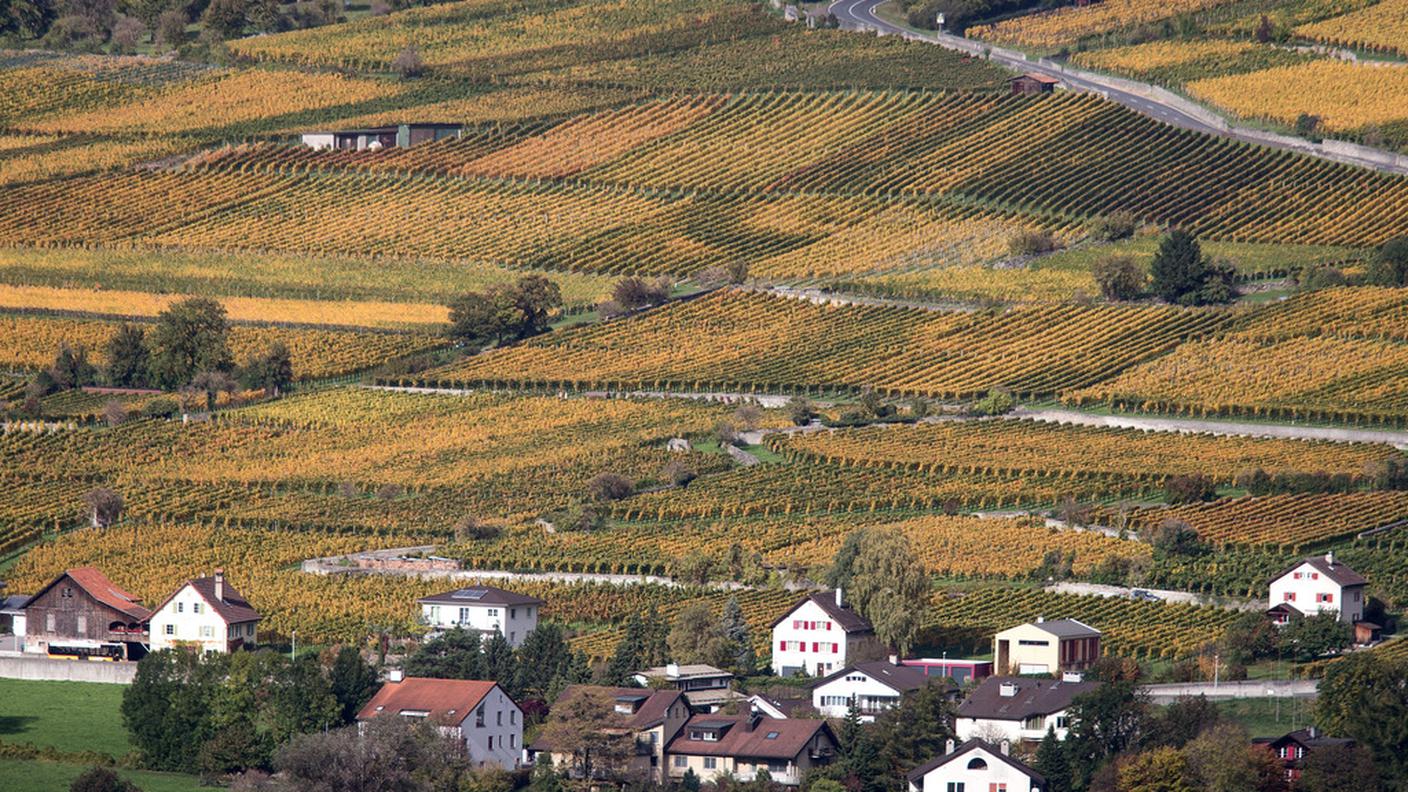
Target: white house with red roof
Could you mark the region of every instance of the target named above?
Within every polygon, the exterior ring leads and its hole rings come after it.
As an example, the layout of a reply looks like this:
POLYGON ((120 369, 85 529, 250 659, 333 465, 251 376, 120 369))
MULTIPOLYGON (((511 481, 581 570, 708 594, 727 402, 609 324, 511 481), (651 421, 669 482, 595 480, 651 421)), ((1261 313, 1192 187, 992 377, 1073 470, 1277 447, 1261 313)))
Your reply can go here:
POLYGON ((508 770, 515 770, 523 763, 523 711, 494 681, 454 680, 402 676, 399 672, 393 672, 385 683, 357 715, 358 724, 389 715, 418 720, 426 720, 437 725, 444 734, 464 744, 470 761, 478 767, 495 766, 508 770))
POLYGON ((541 608, 546 603, 542 599, 489 586, 475 586, 450 591, 422 598, 418 602, 422 609, 422 621, 437 632, 458 628, 489 635, 496 631, 502 634, 513 648, 519 647, 528 634, 536 629, 541 608))
POLYGON ((813 676, 824 676, 835 672, 854 662, 883 657, 884 650, 876 637, 871 623, 863 617, 846 601, 840 588, 833 591, 813 594, 802 600, 772 624, 771 667, 778 676, 793 676, 802 673, 813 676))
POLYGON ((1328 552, 1323 556, 1312 557, 1298 562, 1271 581, 1269 588, 1269 613, 1275 622, 1283 624, 1295 616, 1334 612, 1342 623, 1355 624, 1363 620, 1366 580, 1347 565, 1335 559, 1333 552, 1328 552))
POLYGON ((189 580, 163 601, 150 618, 152 651, 180 646, 225 653, 253 647, 257 636, 257 625, 261 617, 248 601, 225 580, 223 570, 216 569, 213 576, 189 580))

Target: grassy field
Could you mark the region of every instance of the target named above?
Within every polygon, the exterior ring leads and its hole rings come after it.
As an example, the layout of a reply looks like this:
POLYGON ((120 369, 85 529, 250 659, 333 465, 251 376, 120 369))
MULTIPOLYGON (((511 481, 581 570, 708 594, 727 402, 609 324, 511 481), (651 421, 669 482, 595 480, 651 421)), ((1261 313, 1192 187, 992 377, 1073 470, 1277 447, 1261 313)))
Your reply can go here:
MULTIPOLYGON (((80 765, 42 761, 0 760, 0 788, 10 792, 59 792, 68 788, 72 781, 87 768, 80 765)), ((203 788, 196 777, 177 774, 120 770, 119 775, 138 786, 144 792, 192 792, 203 788)))
MULTIPOLYGON (((0 679, 0 741, 54 748, 66 752, 92 751, 120 758, 132 749, 118 710, 125 685, 74 682, 59 682, 0 679)), ((5 772, 0 769, 0 789, 13 789, 6 782, 5 772)))
POLYGON ((1253 737, 1279 736, 1295 729, 1304 728, 1312 723, 1314 701, 1289 698, 1285 699, 1242 699, 1220 702, 1218 706, 1223 716, 1228 719, 1243 724, 1253 737))

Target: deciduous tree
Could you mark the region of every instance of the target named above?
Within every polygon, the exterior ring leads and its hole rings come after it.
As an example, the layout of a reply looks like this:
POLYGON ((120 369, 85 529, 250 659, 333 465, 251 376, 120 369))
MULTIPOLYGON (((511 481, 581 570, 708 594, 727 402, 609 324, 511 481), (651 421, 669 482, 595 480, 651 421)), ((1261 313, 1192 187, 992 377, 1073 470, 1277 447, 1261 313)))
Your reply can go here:
POLYGON ((216 301, 206 298, 190 298, 173 304, 160 314, 150 340, 150 373, 158 386, 170 390, 183 386, 201 372, 228 372, 234 367, 228 344, 228 326, 225 309, 216 301))

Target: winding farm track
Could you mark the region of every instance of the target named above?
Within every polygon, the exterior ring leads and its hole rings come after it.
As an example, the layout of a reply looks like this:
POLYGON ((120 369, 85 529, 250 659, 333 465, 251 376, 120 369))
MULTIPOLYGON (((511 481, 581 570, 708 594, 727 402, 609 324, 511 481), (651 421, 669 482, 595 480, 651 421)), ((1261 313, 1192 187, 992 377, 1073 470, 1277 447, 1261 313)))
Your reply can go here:
POLYGON ((1211 420, 1097 414, 1065 409, 1031 409, 1018 407, 1011 417, 1053 423, 1101 427, 1139 429, 1145 431, 1189 433, 1362 443, 1381 443, 1408 450, 1408 432, 1396 431, 1211 420))
MULTIPOLYGON (((1163 123, 1200 132, 1227 137, 1368 168, 1387 173, 1408 174, 1408 158, 1398 155, 1395 162, 1382 162, 1355 156, 1347 151, 1328 152, 1309 141, 1232 126, 1221 116, 1154 86, 1027 58, 1024 54, 951 34, 916 30, 890 22, 876 14, 876 8, 888 0, 836 0, 827 9, 837 18, 843 29, 898 35, 983 57, 1015 71, 1039 74, 1054 78, 1072 90, 1095 93, 1163 123)), ((1395 159, 1391 152, 1379 152, 1387 159, 1395 159)))

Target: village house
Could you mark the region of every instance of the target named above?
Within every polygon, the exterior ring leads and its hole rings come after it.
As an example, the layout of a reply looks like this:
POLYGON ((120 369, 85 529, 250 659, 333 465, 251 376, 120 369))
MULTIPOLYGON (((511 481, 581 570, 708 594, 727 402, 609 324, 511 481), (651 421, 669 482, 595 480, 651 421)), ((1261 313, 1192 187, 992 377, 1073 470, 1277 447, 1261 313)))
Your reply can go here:
POLYGON ((731 685, 734 675, 730 672, 705 664, 669 664, 644 670, 634 674, 634 681, 643 687, 653 687, 664 686, 673 687, 683 693, 692 712, 713 712, 733 702, 745 702, 748 697, 732 689, 731 685))
POLYGON ((1342 623, 1357 625, 1363 621, 1366 580, 1351 568, 1335 559, 1332 551, 1324 555, 1312 557, 1298 562, 1273 579, 1269 585, 1269 616, 1276 624, 1286 624, 1293 618, 1327 612, 1334 613, 1342 623))
POLYGON ((1042 675, 1085 671, 1100 657, 1100 631, 1073 619, 1065 619, 1048 621, 1039 616, 1035 622, 1017 626, 995 634, 993 641, 994 671, 1000 675, 1042 675))
MULTIPOLYGON (((554 703, 553 708, 577 695, 593 693, 611 701, 620 731, 633 737, 636 748, 624 767, 614 768, 595 767, 592 775, 603 778, 644 778, 656 783, 664 783, 666 779, 665 747, 678 733, 690 716, 690 711, 683 694, 675 689, 654 690, 635 688, 617 688, 583 685, 573 685, 567 687, 554 703)), ((530 761, 542 754, 548 755, 559 770, 573 767, 573 757, 553 744, 548 738, 541 736, 527 747, 530 761)))
POLYGON ((940 679, 927 677, 922 670, 898 665, 888 661, 873 661, 853 664, 818 681, 812 688, 812 704, 817 711, 830 718, 843 718, 847 716, 852 703, 856 705, 861 722, 872 722, 879 713, 897 706, 905 695, 929 684, 945 684, 940 679))
POLYGON ((398 671, 392 671, 386 682, 356 716, 360 725, 387 714, 435 723, 445 735, 464 744, 469 760, 478 767, 494 766, 513 771, 522 765, 522 740, 524 720, 522 710, 495 682, 489 681, 405 677, 398 671))
POLYGON ((545 600, 493 587, 478 586, 458 589, 419 599, 423 622, 431 627, 433 634, 456 628, 474 631, 486 636, 496 631, 503 635, 512 647, 518 648, 529 633, 536 629, 540 610, 545 600))
POLYGON ((461 137, 464 128, 459 124, 435 123, 404 123, 399 125, 343 130, 307 132, 301 135, 301 142, 310 148, 321 150, 348 150, 359 151, 409 147, 428 142, 461 137))
POLYGON ((827 721, 812 719, 775 719, 751 712, 745 715, 731 716, 704 714, 693 716, 667 747, 670 779, 677 781, 691 771, 705 784, 725 775, 744 783, 754 780, 760 771, 766 770, 773 783, 797 787, 811 769, 829 763, 836 753, 837 741, 827 721))
POLYGON ((159 605, 150 618, 152 650, 178 647, 198 648, 203 651, 226 653, 255 646, 260 615, 241 594, 226 582, 223 570, 216 569, 213 576, 189 580, 159 605))
POLYGON ((907 774, 909 792, 1043 792, 1046 788, 1045 779, 1030 768, 1009 756, 1009 743, 998 746, 976 739, 972 739, 955 748, 953 739, 947 741, 945 754, 926 763, 907 774))
POLYGON ((1053 680, 1023 677, 988 677, 958 707, 955 714, 955 734, 962 740, 981 738, 995 743, 1002 740, 1035 742, 1042 739, 1050 728, 1058 739, 1064 740, 1068 732, 1068 712, 1073 698, 1097 688, 1101 683, 1082 681, 1074 674, 1066 678, 1053 680))
POLYGON ((1263 747, 1271 752, 1281 764, 1287 785, 1293 786, 1299 781, 1301 774, 1301 762, 1309 754, 1318 749, 1331 746, 1351 747, 1355 744, 1353 739, 1328 737, 1320 734, 1315 727, 1290 732, 1280 737, 1253 738, 1252 743, 1257 746, 1263 747))
POLYGON ((24 652, 62 657, 119 660, 138 660, 148 652, 148 623, 152 612, 141 605, 141 600, 116 585, 95 567, 82 567, 67 570, 33 595, 24 606, 25 638, 24 652))
POLYGON ((845 599, 841 588, 834 591, 810 595, 772 623, 772 669, 778 676, 794 676, 800 674, 823 676, 837 671, 850 663, 883 657, 884 649, 876 637, 871 623, 859 614, 845 599))

